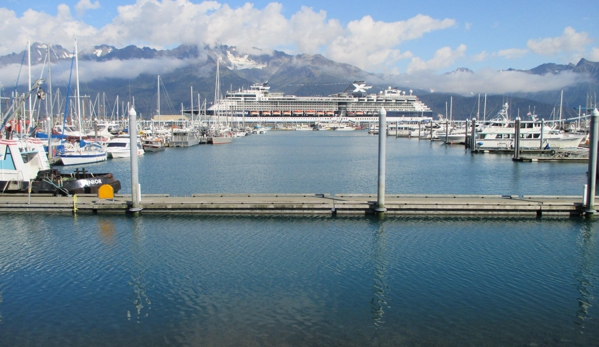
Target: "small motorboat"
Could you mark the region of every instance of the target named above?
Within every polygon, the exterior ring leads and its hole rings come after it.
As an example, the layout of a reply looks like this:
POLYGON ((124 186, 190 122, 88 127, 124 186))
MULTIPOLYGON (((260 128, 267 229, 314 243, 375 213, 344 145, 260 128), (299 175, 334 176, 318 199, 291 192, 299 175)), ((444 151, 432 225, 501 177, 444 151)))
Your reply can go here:
MULTIPOLYGON (((121 134, 108 142, 106 146, 106 150, 108 158, 116 159, 117 158, 130 158, 131 153, 130 146, 130 136, 127 134, 121 134)), ((137 147, 136 151, 138 156, 144 154, 144 150, 142 147, 141 141, 139 136, 137 136, 137 147)))
POLYGON ((147 152, 156 152, 163 151, 165 150, 165 146, 164 141, 160 138, 144 138, 142 142, 142 146, 144 151, 147 152))

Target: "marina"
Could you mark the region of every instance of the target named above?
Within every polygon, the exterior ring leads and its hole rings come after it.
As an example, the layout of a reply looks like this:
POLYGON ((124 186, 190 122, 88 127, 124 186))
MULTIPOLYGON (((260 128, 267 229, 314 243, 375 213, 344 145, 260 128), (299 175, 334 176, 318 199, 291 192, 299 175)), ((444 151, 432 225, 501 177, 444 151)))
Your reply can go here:
POLYGON ((0 197, 5 202, 0 237, 4 249, 0 254, 0 320, 2 345, 109 345, 138 344, 246 346, 257 345, 454 345, 553 345, 586 346, 597 344, 596 279, 598 275, 596 222, 577 216, 586 182, 587 163, 513 162, 511 154, 474 155, 467 149, 434 141, 387 137, 387 204, 391 213, 382 218, 366 213, 375 199, 377 138, 365 130, 347 132, 325 131, 276 131, 240 138, 225 146, 198 146, 170 149, 138 157, 142 211, 137 217, 125 212, 131 199, 130 161, 113 159, 85 166, 90 172, 110 172, 121 181, 122 188, 113 198, 101 199, 95 193, 58 197, 23 193, 0 197), (499 206, 513 209, 488 213, 499 206), (469 211, 464 202, 478 206, 469 211))
POLYGON ((5 34, 0 61, 0 346, 87 347, 159 346, 172 347, 454 347, 580 347, 599 346, 599 209, 596 203, 599 174, 599 113, 596 109, 599 84, 599 50, 593 2, 507 2, 495 7, 487 3, 338 3, 150 1, 48 3, 7 1, 1 7, 5 34))

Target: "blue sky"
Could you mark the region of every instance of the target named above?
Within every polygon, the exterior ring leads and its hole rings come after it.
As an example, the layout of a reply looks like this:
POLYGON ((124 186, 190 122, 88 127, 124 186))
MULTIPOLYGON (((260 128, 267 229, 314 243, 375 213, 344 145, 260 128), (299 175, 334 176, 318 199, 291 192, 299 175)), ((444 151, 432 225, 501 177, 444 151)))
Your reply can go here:
MULTIPOLYGON (((301 2, 291 1, 270 2, 162 0, 86 0, 58 2, 37 0, 25 1, 5 0, 0 7, 0 55, 24 51, 27 40, 71 47, 76 38, 81 49, 105 43, 120 48, 131 44, 156 48, 171 48, 183 43, 212 44, 224 43, 251 52, 254 47, 267 51, 282 50, 290 54, 305 53, 318 53, 336 61, 352 64, 367 71, 415 78, 419 76, 438 76, 461 67, 466 67, 489 79, 490 71, 510 69, 530 69, 547 62, 562 64, 576 63, 582 58, 599 62, 599 22, 596 18, 599 11, 599 1, 467 1, 391 1, 387 0, 369 1, 348 0, 341 2, 306 0, 301 2)), ((442 82, 434 80, 438 88, 451 88, 449 84, 444 87, 442 82)), ((541 81, 522 81, 522 83, 546 83, 541 81)))

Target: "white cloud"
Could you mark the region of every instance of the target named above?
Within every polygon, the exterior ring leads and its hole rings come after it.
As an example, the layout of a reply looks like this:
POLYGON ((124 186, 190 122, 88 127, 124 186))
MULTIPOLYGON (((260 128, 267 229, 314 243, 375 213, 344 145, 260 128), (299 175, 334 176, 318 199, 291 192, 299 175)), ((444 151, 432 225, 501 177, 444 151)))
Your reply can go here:
MULTIPOLYGON (((147 60, 149 59, 121 60, 114 60, 102 62, 83 61, 79 61, 79 77, 82 84, 105 78, 116 78, 132 79, 145 72, 152 71, 158 74, 165 74, 173 71, 178 68, 188 65, 190 61, 170 58, 147 60)), ((70 75, 72 83, 75 83, 75 74, 71 74, 71 60, 66 61, 61 61, 52 66, 52 76, 53 84, 58 85, 64 85, 68 84, 70 75)), ((0 68, 0 81, 4 81, 4 88, 6 89, 8 85, 14 86, 16 79, 15 71, 19 71, 20 66, 15 64, 10 64, 0 68)), ((47 71, 42 71, 43 65, 32 66, 32 75, 34 79, 39 77, 46 78, 47 71)), ((21 74, 19 85, 26 85, 28 76, 21 74)))
MULTIPOLYGON (((334 61, 352 64, 368 71, 382 71, 399 74, 398 62, 411 60, 406 71, 400 78, 410 78, 409 86, 428 89, 433 85, 437 91, 468 93, 473 92, 506 93, 518 88, 522 91, 534 91, 561 88, 574 80, 573 75, 564 74, 540 76, 502 72, 483 71, 473 74, 436 75, 437 71, 450 67, 465 56, 467 45, 460 45, 456 48, 446 47, 438 49, 430 60, 402 47, 406 42, 418 40, 427 34, 456 26, 454 19, 438 19, 420 14, 411 18, 392 22, 377 21, 368 15, 344 25, 337 20, 328 18, 326 12, 304 7, 286 18, 282 4, 274 2, 257 9, 251 2, 235 8, 217 1, 204 1, 196 4, 190 0, 137 0, 134 4, 118 6, 118 13, 109 24, 98 29, 72 17, 70 6, 63 4, 57 6, 57 15, 28 10, 20 17, 6 8, 0 8, 0 33, 12 39, 0 41, 0 55, 24 51, 27 41, 55 44, 71 49, 76 38, 81 51, 95 45, 106 44, 122 47, 129 45, 147 46, 158 49, 171 48, 180 44, 216 45, 223 44, 235 46, 242 52, 249 52, 259 47, 264 52, 283 50, 290 54, 303 53, 319 53, 334 61)), ((589 34, 567 27, 560 37, 529 40, 526 49, 508 49, 493 53, 482 51, 470 59, 481 61, 496 57, 515 59, 531 53, 554 56, 566 53, 570 57, 582 56, 591 41, 589 34)), ((87 66, 88 62, 81 62, 80 69, 82 81, 98 76, 134 77, 141 72, 158 72, 158 68, 173 69, 185 62, 168 60, 160 61, 133 60, 105 62, 100 69, 87 66)), ((5 86, 15 79, 15 66, 0 68, 0 79, 5 86)), ((79 13, 100 7, 99 1, 80 0, 73 9, 79 13)), ((587 59, 599 61, 599 48, 592 48, 587 59)), ((464 28, 470 31, 472 23, 464 23, 464 28)), ((54 78, 59 78, 58 69, 53 69, 54 78)), ((390 83, 399 84, 398 79, 390 83)))
POLYGON ((397 47, 404 42, 420 38, 426 33, 447 28, 454 25, 455 21, 450 19, 438 20, 422 15, 418 15, 408 20, 389 23, 385 22, 375 21, 370 16, 366 16, 359 20, 350 22, 342 35, 338 36, 331 41, 324 52, 326 56, 336 61, 349 63, 364 69, 379 68, 392 65, 401 59, 411 58, 413 54, 409 52, 402 53, 397 47))
POLYGON ((302 7, 300 11, 290 17, 290 41, 294 43, 295 48, 298 52, 315 53, 319 53, 323 51, 329 43, 337 37, 343 35, 344 29, 337 20, 326 20, 326 11, 315 12, 310 8, 302 7))
POLYGON ((546 38, 538 40, 528 40, 527 46, 533 53, 543 55, 555 57, 556 56, 568 53, 580 54, 585 51, 585 46, 591 43, 593 41, 586 32, 576 32, 576 30, 571 27, 566 27, 561 36, 552 38, 546 38))
POLYGON ((440 75, 428 72, 424 73, 418 73, 414 75, 402 75, 398 77, 400 83, 404 83, 414 88, 429 90, 433 85, 436 92, 455 93, 463 95, 470 95, 474 93, 505 94, 523 92, 536 92, 558 90, 578 82, 583 77, 572 72, 564 72, 557 74, 536 75, 518 71, 497 71, 489 69, 485 69, 474 73, 464 73, 446 74, 440 75))
POLYGON ((18 18, 13 11, 9 11, 5 9, 0 9, 0 32, 6 37, 10 37, 12 40, 4 40, 0 47, 0 55, 4 55, 25 50, 27 45, 27 41, 55 44, 60 44, 66 47, 72 47, 75 38, 80 37, 87 39, 94 37, 97 32, 95 28, 84 23, 73 19, 68 6, 62 4, 57 7, 57 15, 54 17, 44 13, 31 10, 27 10, 22 17, 18 18))
POLYGON ((81 0, 76 4, 75 8, 78 15, 81 16, 85 13, 85 11, 92 9, 96 9, 100 8, 100 4, 98 0, 92 3, 90 0, 81 0))
POLYGON ((511 48, 513 49, 509 49, 501 50, 497 52, 497 56, 503 57, 507 59, 517 59, 521 58, 526 55, 529 51, 524 49, 511 48))
POLYGON ((464 56, 466 50, 466 46, 462 44, 456 50, 452 50, 450 47, 444 47, 436 51, 433 58, 426 62, 419 58, 418 57, 412 58, 412 62, 408 66, 407 73, 415 73, 421 71, 434 71, 445 68, 449 66, 453 65, 456 59, 460 58, 464 56))
MULTIPOLYGON (((437 19, 421 14, 408 19, 394 22, 375 21, 370 15, 342 26, 338 20, 327 18, 326 12, 304 7, 287 19, 282 13, 284 5, 273 2, 260 9, 249 3, 236 8, 214 1, 205 1, 197 4, 187 0, 138 0, 133 4, 118 7, 118 15, 108 24, 101 28, 95 28, 73 18, 69 7, 63 4, 58 6, 58 15, 54 17, 30 10, 21 18, 16 17, 14 12, 0 8, 0 29, 14 39, 0 47, 0 55, 22 51, 27 40, 70 46, 76 37, 81 49, 88 49, 95 45, 106 44, 122 47, 129 45, 147 46, 158 49, 169 48, 183 43, 205 45, 225 44, 235 46, 241 51, 248 51, 255 47, 268 51, 276 49, 292 53, 320 53, 336 61, 352 64, 369 71, 391 69, 398 60, 413 58, 412 52, 402 52, 398 47, 403 43, 421 38, 427 33, 445 29, 455 25, 454 19, 437 19)), ((78 12, 99 7, 99 1, 82 0, 74 7, 78 12)))
POLYGON ((485 51, 483 50, 481 53, 477 54, 472 57, 472 60, 478 62, 483 61, 489 58, 489 54, 485 51))

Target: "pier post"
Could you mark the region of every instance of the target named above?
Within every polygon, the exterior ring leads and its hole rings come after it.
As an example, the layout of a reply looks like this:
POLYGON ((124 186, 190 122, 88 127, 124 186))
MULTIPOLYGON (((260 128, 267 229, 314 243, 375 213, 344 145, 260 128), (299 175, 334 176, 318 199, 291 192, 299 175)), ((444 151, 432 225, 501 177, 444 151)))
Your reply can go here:
POLYGON ((396 130, 395 128, 396 133, 395 135, 397 135, 394 137, 398 138, 399 130, 398 131, 399 127, 399 122, 400 121, 396 120, 396 130))
POLYGON ((590 145, 589 154, 588 178, 586 204, 586 215, 589 217, 595 214, 595 196, 597 173, 597 152, 599 145, 598 146, 599 137, 598 139, 599 131, 599 111, 595 108, 592 112, 590 125, 591 129, 589 141, 590 145))
POLYGON ((543 146, 544 128, 545 124, 544 117, 541 121, 541 125, 540 140, 540 145, 539 149, 542 150, 543 150, 543 146))
POLYGON ((445 124, 445 144, 449 143, 448 142, 448 125, 449 123, 447 118, 446 117, 445 124))
POLYGON ((518 116, 515 121, 514 145, 514 155, 513 159, 519 160, 520 148, 520 119, 518 116))
POLYGON ((472 148, 469 142, 468 125, 469 121, 470 120, 466 119, 464 124, 465 128, 465 134, 464 132, 465 138, 465 144, 466 148, 472 148))
POLYGON ((129 131, 130 142, 131 176, 132 202, 132 206, 129 210, 129 212, 138 212, 141 210, 140 205, 140 199, 141 195, 138 176, 138 165, 137 142, 137 135, 136 116, 137 114, 133 106, 129 110, 129 131))
MULTIPOLYGON (((47 120, 48 132, 48 156, 50 159, 54 157, 53 153, 52 134, 52 125, 53 125, 52 121, 52 117, 48 117, 47 120)), ((0 100, 1 102, 1 98, 0 100)))
POLYGON ((97 142, 98 142, 98 122, 97 118, 94 118, 93 122, 94 130, 94 141, 97 142))
POLYGON ((386 212, 385 203, 385 191, 386 149, 386 110, 382 107, 379 112, 379 142, 378 165, 378 183, 377 206, 375 210, 378 214, 386 212))
POLYGON ((471 127, 472 127, 471 132, 471 151, 476 151, 476 118, 474 117, 472 118, 471 127))
POLYGON ((429 132, 430 137, 430 141, 433 141, 433 123, 431 120, 430 130, 430 134, 429 132))

